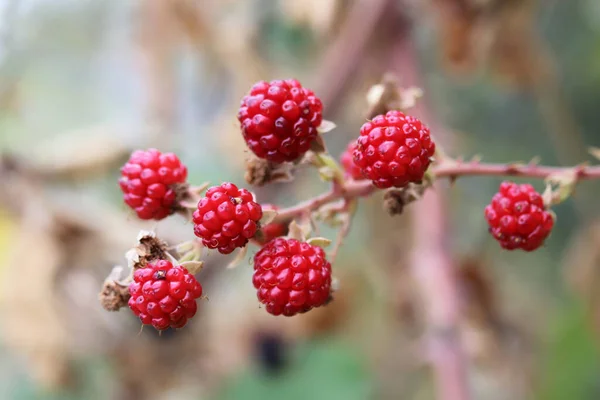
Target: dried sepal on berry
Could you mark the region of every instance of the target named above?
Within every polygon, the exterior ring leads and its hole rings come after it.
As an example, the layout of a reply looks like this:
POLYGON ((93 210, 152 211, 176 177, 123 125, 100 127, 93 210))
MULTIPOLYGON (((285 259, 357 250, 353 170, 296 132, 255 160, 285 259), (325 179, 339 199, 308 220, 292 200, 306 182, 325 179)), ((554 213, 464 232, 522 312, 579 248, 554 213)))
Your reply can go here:
POLYGON ((137 239, 137 244, 126 253, 125 256, 128 262, 128 266, 132 269, 136 269, 145 267, 147 263, 159 259, 166 259, 168 254, 167 249, 167 244, 156 236, 155 232, 143 230, 139 232, 137 239))
POLYGON ((546 207, 550 207, 561 203, 570 197, 575 191, 578 175, 576 169, 572 168, 573 169, 567 169, 558 173, 550 175, 545 179, 546 185, 545 191, 542 195, 546 207))
POLYGON ((288 226, 288 233, 287 237, 295 239, 302 242, 306 241, 312 232, 312 228, 310 222, 306 221, 299 224, 296 220, 292 220, 288 226))
POLYGON ((419 184, 411 183, 404 188, 397 189, 395 188, 387 190, 384 195, 384 201, 383 205, 384 209, 388 214, 393 216, 402 214, 405 206, 420 199, 429 185, 425 184, 419 184))
POLYGON ((305 242, 311 245, 320 247, 324 249, 328 247, 332 242, 331 240, 324 237, 312 237, 308 239, 305 242))
POLYGON ((288 218, 279 221, 275 221, 278 215, 277 210, 279 208, 271 204, 262 204, 263 212, 263 216, 260 222, 260 229, 254 237, 253 240, 256 244, 263 245, 274 238, 284 236, 288 234, 288 226, 292 218, 288 218))
POLYGON ((320 125, 317 129, 318 133, 322 135, 323 134, 327 133, 335 129, 337 125, 333 122, 328 120, 322 120, 321 124, 320 125))
POLYGON ((263 186, 270 183, 285 183, 293 180, 293 172, 294 164, 290 163, 286 163, 276 164, 269 161, 254 157, 252 157, 247 160, 246 165, 245 179, 248 184, 255 186, 263 186))
POLYGON ((109 275, 105 280, 99 296, 99 300, 103 308, 108 311, 117 311, 121 308, 126 306, 130 297, 128 286, 132 279, 132 274, 126 275, 122 266, 115 266, 109 275))
POLYGON ((231 269, 235 268, 241 264, 245 261, 248 249, 248 246, 245 246, 238 250, 238 251, 236 255, 230 262, 227 266, 227 269, 231 269))

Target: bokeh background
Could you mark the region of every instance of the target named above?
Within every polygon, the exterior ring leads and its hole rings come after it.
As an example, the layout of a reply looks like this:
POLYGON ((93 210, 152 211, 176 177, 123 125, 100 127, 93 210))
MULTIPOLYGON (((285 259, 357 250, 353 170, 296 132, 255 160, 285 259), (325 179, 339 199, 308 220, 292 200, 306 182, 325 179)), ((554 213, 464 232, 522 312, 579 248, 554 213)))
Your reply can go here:
MULTIPOLYGON (((177 152, 189 167, 191 183, 231 181, 242 185, 247 154, 235 117, 240 99, 254 81, 294 76, 324 99, 325 117, 339 126, 325 136, 331 152, 337 157, 365 120, 367 90, 391 71, 407 86, 421 86, 425 95, 414 112, 428 123, 449 154, 493 162, 541 160, 544 164, 572 165, 592 159, 587 147, 600 145, 600 4, 597 0, 44 0, 0 0, 0 399, 434 399, 435 389, 422 340, 425 329, 422 304, 409 271, 414 227, 428 217, 422 207, 392 220, 382 209, 380 195, 362 201, 352 230, 333 268, 342 285, 332 305, 292 319, 271 317, 259 307, 251 283, 251 265, 226 270, 227 258, 210 255, 199 277, 210 300, 201 302, 198 315, 183 330, 159 334, 144 328, 126 308, 117 314, 103 311, 97 298, 103 280, 114 265, 125 265, 124 252, 134 244, 138 229, 153 229, 172 244, 192 238, 191 225, 177 217, 153 225, 137 221, 122 203, 117 182, 118 168, 133 148, 155 147, 177 152)), ((475 399, 600 399, 600 227, 597 182, 581 183, 575 197, 556 208, 558 223, 546 246, 534 253, 503 252, 488 234, 482 211, 501 179, 466 178, 438 189, 446 209, 445 237, 461 299, 460 337, 468 359, 468 380, 475 399)), ((259 200, 287 206, 327 189, 313 171, 301 170, 293 183, 256 189, 259 200)))

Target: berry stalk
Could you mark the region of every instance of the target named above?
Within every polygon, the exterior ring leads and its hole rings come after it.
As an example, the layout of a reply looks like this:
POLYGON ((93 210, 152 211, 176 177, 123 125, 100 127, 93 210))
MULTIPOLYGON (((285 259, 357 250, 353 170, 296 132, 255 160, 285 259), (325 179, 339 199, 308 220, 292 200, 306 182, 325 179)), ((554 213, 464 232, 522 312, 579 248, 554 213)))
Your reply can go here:
MULTIPOLYGON (((510 163, 506 164, 492 163, 483 163, 476 161, 470 161, 466 162, 451 160, 432 165, 430 169, 433 176, 437 178, 443 178, 456 179, 460 177, 477 176, 516 176, 543 179, 571 171, 573 172, 575 180, 586 179, 600 179, 600 166, 589 166, 581 165, 573 167, 566 167, 544 166, 533 164, 524 164, 510 163)), ((368 180, 356 181, 350 180, 336 186, 327 192, 288 208, 280 210, 275 221, 280 221, 299 216, 306 213, 314 211, 325 205, 340 199, 352 199, 370 195, 378 189, 368 180)))

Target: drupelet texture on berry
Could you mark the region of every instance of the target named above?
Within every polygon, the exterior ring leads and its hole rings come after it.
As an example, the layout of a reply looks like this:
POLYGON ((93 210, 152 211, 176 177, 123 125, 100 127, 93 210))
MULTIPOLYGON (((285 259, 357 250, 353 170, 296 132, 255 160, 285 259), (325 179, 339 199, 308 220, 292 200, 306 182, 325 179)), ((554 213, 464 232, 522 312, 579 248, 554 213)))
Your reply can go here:
POLYGON ((361 180, 365 178, 360 168, 354 163, 353 154, 357 146, 357 142, 353 139, 348 145, 346 149, 340 157, 340 161, 345 172, 345 174, 355 180, 361 180))
POLYGON ((256 83, 242 100, 237 117, 241 125, 243 136, 250 150, 258 157, 276 163, 296 160, 309 150, 311 143, 318 135, 317 129, 322 121, 322 102, 311 90, 305 88, 295 79, 267 81, 261 81, 256 83))
POLYGON ((388 112, 384 115, 379 115, 363 125, 361 129, 356 148, 353 153, 354 162, 359 167, 366 178, 372 180, 374 185, 379 188, 404 187, 410 182, 417 183, 422 180, 435 152, 435 143, 431 140, 429 128, 416 118, 408 116, 401 112, 393 110, 388 112))
POLYGON ((119 184, 124 195, 124 202, 132 208, 140 219, 146 220, 153 219, 158 220, 163 219, 177 210, 177 186, 185 184, 187 177, 187 169, 174 153, 162 153, 154 148, 145 151, 141 150, 134 151, 127 162, 121 169, 121 176, 119 184))
POLYGON ((195 277, 182 266, 174 266, 171 262, 164 260, 159 260, 136 270, 133 277, 134 281, 129 285, 130 298, 128 304, 130 308, 143 324, 152 325, 158 330, 164 330, 168 328, 181 328, 186 325, 187 321, 195 315, 197 310, 196 300, 202 295, 202 287, 195 277))
POLYGON ((485 207, 485 217, 488 222, 490 232, 503 248, 508 250, 521 249, 528 251, 532 251, 540 247, 549 235, 554 225, 553 215, 545 209, 542 197, 530 184, 519 184, 505 181, 500 185, 499 192, 494 195, 490 204, 485 207))
POLYGON ((295 239, 275 238, 258 251, 254 258, 254 266, 253 285, 258 290, 257 295, 260 302, 265 305, 268 313, 275 315, 292 316, 296 314, 306 312, 313 308, 324 305, 329 299, 331 287, 331 267, 322 248, 295 239))
POLYGON ((259 222, 262 217, 262 207, 254 201, 252 193, 245 189, 240 189, 232 183, 223 183, 222 185, 209 188, 203 198, 199 201, 197 209, 193 212, 194 231, 195 235, 201 238, 204 245, 209 248, 216 249, 223 254, 229 254, 236 248, 245 246, 250 238, 254 237, 259 227, 259 222))

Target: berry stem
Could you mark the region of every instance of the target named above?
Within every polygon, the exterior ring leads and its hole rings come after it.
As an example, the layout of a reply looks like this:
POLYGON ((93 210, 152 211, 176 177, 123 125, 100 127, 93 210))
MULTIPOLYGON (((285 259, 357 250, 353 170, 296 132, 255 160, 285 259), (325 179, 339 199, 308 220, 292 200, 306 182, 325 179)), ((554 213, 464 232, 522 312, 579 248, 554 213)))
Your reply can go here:
POLYGON ((359 197, 368 195, 377 189, 372 185, 370 181, 346 181, 342 183, 334 183, 330 190, 313 198, 291 207, 279 210, 274 222, 283 222, 290 219, 310 212, 315 211, 324 205, 340 199, 353 199, 359 197))
MULTIPOLYGON (((592 166, 580 165, 572 167, 566 167, 544 166, 533 164, 510 163, 506 164, 492 163, 482 163, 478 161, 462 161, 447 159, 440 163, 433 165, 430 170, 433 176, 437 178, 448 178, 453 180, 460 177, 475 176, 514 176, 544 179, 552 176, 570 171, 574 172, 576 180, 585 179, 600 179, 600 166, 592 166)), ((378 189, 368 180, 335 182, 330 190, 313 198, 293 206, 279 211, 275 221, 280 222, 318 209, 324 205, 340 199, 352 199, 372 194, 378 189)))
POLYGON ((523 164, 515 163, 503 164, 483 163, 476 161, 465 162, 453 160, 451 161, 445 161, 432 167, 433 174, 437 177, 445 177, 453 179, 463 176, 517 176, 544 179, 552 175, 559 174, 571 170, 575 171, 576 179, 600 179, 600 166, 592 166, 580 165, 572 167, 564 167, 542 166, 534 164, 523 164))

